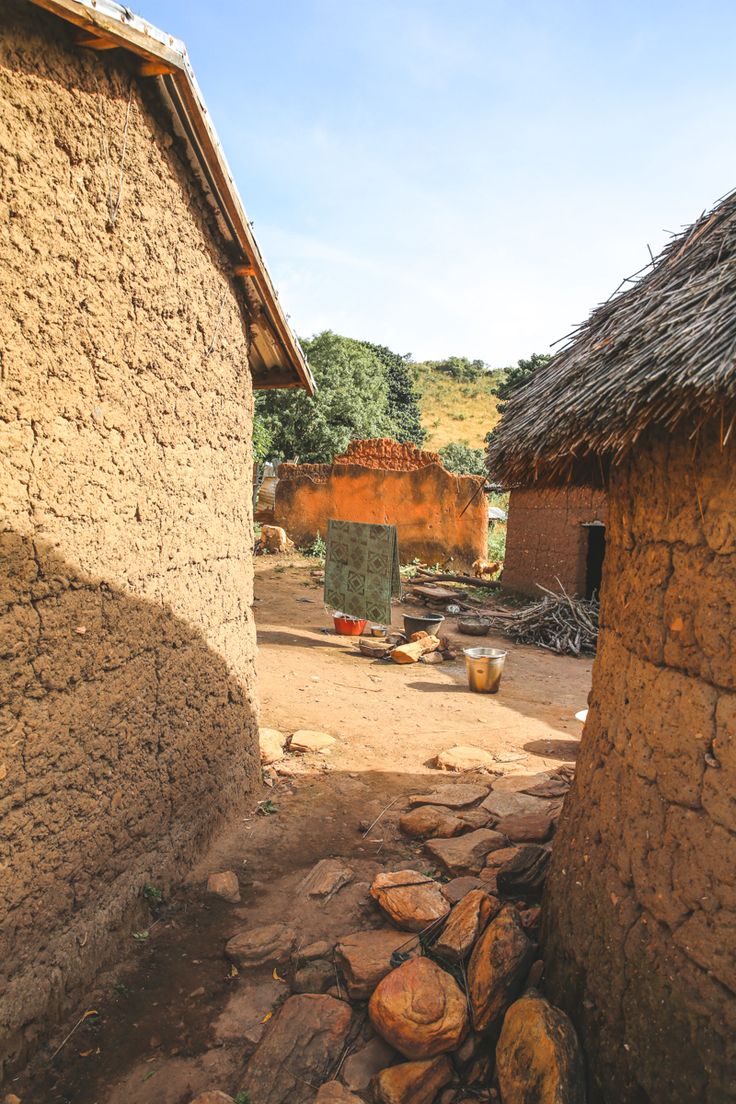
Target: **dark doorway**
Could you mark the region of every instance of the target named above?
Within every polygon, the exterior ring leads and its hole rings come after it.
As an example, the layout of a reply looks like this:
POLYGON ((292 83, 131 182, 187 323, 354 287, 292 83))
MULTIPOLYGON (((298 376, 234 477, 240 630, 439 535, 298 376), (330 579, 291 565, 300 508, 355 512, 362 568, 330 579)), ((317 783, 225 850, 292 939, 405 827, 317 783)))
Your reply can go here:
POLYGON ((587 540, 585 596, 589 600, 595 593, 599 594, 600 590, 605 552, 605 525, 594 524, 586 526, 587 540))

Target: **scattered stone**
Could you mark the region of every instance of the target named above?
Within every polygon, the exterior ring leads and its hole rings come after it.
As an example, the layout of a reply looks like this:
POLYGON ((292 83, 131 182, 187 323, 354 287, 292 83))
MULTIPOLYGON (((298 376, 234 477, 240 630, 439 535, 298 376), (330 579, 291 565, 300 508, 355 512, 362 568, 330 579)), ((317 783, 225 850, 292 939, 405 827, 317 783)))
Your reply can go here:
POLYGON ((293 752, 306 753, 328 753, 336 742, 335 738, 324 732, 309 730, 299 730, 291 735, 290 748, 293 752))
MULTIPOLYGON (((193 1104, 234 1104, 233 1098, 224 1092, 218 1091, 207 1091, 200 1094, 190 1102, 193 1104)), ((16 1101, 20 1104, 19 1098, 12 1096, 5 1097, 5 1104, 12 1104, 16 1101)))
POLYGON ((478 874, 485 864, 487 854, 506 845, 506 838, 499 832, 488 829, 479 829, 452 839, 431 840, 424 846, 433 855, 450 874, 456 876, 472 874, 478 874))
POLYGON ((241 1086, 259 1104, 306 1104, 314 1099, 313 1084, 318 1084, 340 1058, 351 1025, 352 1011, 349 1005, 326 995, 305 995, 290 996, 271 1022, 269 1029, 250 1060, 241 1086))
POLYGON ((348 995, 354 1000, 367 1000, 378 984, 392 969, 392 957, 395 953, 400 955, 417 953, 419 943, 416 937, 407 937, 406 933, 393 930, 369 930, 355 933, 342 938, 335 947, 335 959, 345 980, 348 995))
POLYGON ((457 745, 438 754, 434 764, 437 769, 455 772, 461 772, 483 768, 490 768, 495 761, 491 753, 480 748, 471 746, 457 745))
POLYGON ((407 1058, 414 1060, 426 1059, 454 1050, 464 1039, 469 1027, 466 998, 453 977, 428 958, 420 957, 403 964, 386 976, 378 985, 369 1002, 369 1015, 374 1028, 387 1042, 407 1058))
POLYGON ((399 825, 402 832, 411 838, 441 837, 445 838, 454 836, 465 830, 465 826, 462 820, 452 814, 450 810, 441 806, 428 805, 418 807, 400 816, 399 825))
POLYGON ((486 827, 491 822, 491 816, 481 805, 480 807, 457 810, 456 813, 457 818, 465 826, 465 830, 470 829, 474 829, 486 827))
MULTIPOLYGON (((522 851, 521 847, 517 846, 511 846, 498 849, 488 854, 486 861, 486 870, 491 869, 496 872, 513 859, 522 851)), ((479 875, 483 877, 485 870, 479 875)))
POLYGON ((325 993, 335 982, 335 971, 332 963, 319 959, 308 963, 296 971, 293 978, 293 991, 301 994, 308 993, 325 993))
POLYGON ((236 874, 232 871, 227 871, 223 872, 210 874, 207 881, 207 890, 208 894, 219 897, 231 903, 236 903, 240 901, 239 882, 236 874))
POLYGON ((320 898, 327 901, 352 880, 354 875, 353 870, 338 859, 320 859, 303 880, 298 888, 298 892, 312 898, 320 898))
POLYGON ((381 1037, 375 1036, 365 1046, 351 1054, 341 1066, 340 1076, 348 1089, 357 1092, 362 1092, 366 1090, 374 1076, 394 1062, 398 1056, 394 1050, 381 1037))
POLYGON ((440 936, 435 942, 433 948, 437 955, 452 962, 462 961, 470 952, 477 939, 488 923, 500 910, 500 902, 481 889, 476 889, 467 894, 451 913, 440 936))
POLYGON ((478 889, 488 890, 483 882, 479 877, 471 876, 463 876, 452 879, 441 887, 441 891, 446 898, 451 904, 455 904, 462 900, 464 896, 473 890, 478 889))
POLYGON ((286 738, 285 734, 278 730, 269 728, 259 728, 260 761, 264 766, 281 760, 284 756, 284 747, 286 742, 286 738))
POLYGON ((323 1084, 319 1089, 316 1097, 315 1104, 362 1104, 361 1099, 345 1088, 339 1081, 332 1081, 323 1084))
POLYGON ((422 1061, 403 1063, 384 1070, 373 1081, 373 1091, 376 1104, 432 1104, 438 1092, 453 1080, 453 1067, 446 1057, 442 1056, 429 1061, 422 1061))
POLYGON ((533 932, 537 931, 540 925, 541 917, 541 908, 537 906, 531 908, 520 910, 519 915, 521 923, 524 929, 529 932, 533 932))
POLYGON ((524 793, 542 798, 556 798, 565 797, 570 788, 570 782, 557 776, 553 776, 547 780, 543 781, 531 786, 523 791, 524 793))
POLYGON ((524 985, 524 989, 537 989, 544 973, 544 960, 538 959, 532 963, 524 985))
POLYGON ((421 931, 430 924, 445 917, 450 912, 450 905, 442 894, 439 884, 433 879, 413 870, 382 873, 375 878, 369 892, 384 913, 401 928, 408 931, 421 931))
POLYGON ((547 814, 549 802, 522 792, 492 792, 482 803, 481 807, 497 820, 503 818, 520 814, 535 813, 547 814))
POLYGON ((583 1061, 576 1033, 568 1017, 560 1010, 552 1006, 537 991, 531 991, 511 1005, 506 1015, 496 1050, 496 1068, 501 1096, 504 1104, 525 1104, 532 1099, 539 1104, 585 1104, 583 1061))
POLYGON ((214 1036, 219 1043, 248 1043, 252 1049, 259 1043, 267 1025, 263 1021, 284 996, 285 985, 270 978, 266 981, 251 983, 243 980, 235 987, 222 1012, 215 1021, 213 1027, 214 1036))
POLYGON ((296 938, 296 932, 282 924, 276 923, 260 927, 246 929, 238 933, 227 942, 224 953, 239 967, 249 967, 265 965, 279 965, 287 961, 292 951, 296 938))
POLYGON ((508 775, 494 779, 491 790, 495 793, 506 792, 526 792, 529 787, 543 782, 549 780, 552 776, 552 772, 546 771, 533 774, 522 774, 508 775))
POLYGON ((453 809, 476 804, 488 795, 488 787, 469 784, 456 783, 439 786, 429 793, 421 795, 417 794, 409 796, 409 805, 441 805, 453 809))
POLYGON ((498 896, 498 892, 497 878, 498 868, 486 867, 480 873, 480 877, 487 892, 493 896, 498 896))
POLYGON ((424 653, 420 658, 420 663, 432 665, 435 664, 440 664, 444 662, 444 658, 440 651, 424 653))
POLYGON ((293 961, 297 966, 302 963, 322 958, 330 959, 333 949, 333 944, 325 940, 321 940, 308 945, 297 948, 293 956, 293 961))
POLYGON ((546 814, 534 812, 506 816, 499 820, 496 826, 498 830, 515 842, 541 842, 547 839, 552 830, 552 821, 546 814))
POLYGON ((508 752, 501 752, 494 755, 495 762, 506 763, 520 762, 528 759, 528 754, 521 752, 510 751, 508 752))
POLYGON ((538 897, 541 893, 549 865, 551 854, 548 848, 530 844, 517 849, 517 854, 507 860, 497 873, 497 884, 500 892, 507 896, 538 897))
POLYGON ((505 1011, 516 997, 526 976, 534 956, 534 947, 522 929, 516 910, 506 906, 487 927, 478 940, 470 958, 467 975, 473 1025, 475 1031, 483 1031, 499 1022, 505 1011))

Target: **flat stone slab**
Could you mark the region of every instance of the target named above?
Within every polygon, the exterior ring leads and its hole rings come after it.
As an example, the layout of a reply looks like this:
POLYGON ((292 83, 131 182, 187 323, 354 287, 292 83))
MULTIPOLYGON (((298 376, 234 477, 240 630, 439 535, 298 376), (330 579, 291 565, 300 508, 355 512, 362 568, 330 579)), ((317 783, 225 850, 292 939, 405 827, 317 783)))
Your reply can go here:
POLYGON ((243 929, 228 941, 225 948, 225 955, 240 967, 251 967, 270 964, 278 965, 288 960, 297 938, 294 931, 282 924, 276 923, 259 927, 243 929))
POLYGON ((396 952, 401 956, 415 954, 419 947, 418 939, 404 932, 391 929, 359 931, 341 938, 335 947, 335 959, 344 978, 349 996, 354 1000, 365 1000, 370 996, 378 984, 392 969, 392 957, 396 952))
POLYGON ((488 853, 506 846, 506 837, 499 832, 488 829, 479 829, 452 839, 428 841, 425 845, 426 850, 451 874, 455 876, 478 874, 485 864, 488 853))
POLYGON ((495 779, 492 784, 492 790, 494 793, 505 792, 524 792, 530 787, 548 780, 553 776, 551 771, 533 773, 511 774, 495 779))
POLYGON ((497 822, 497 829, 514 842, 540 843, 548 838, 552 830, 552 821, 550 817, 540 812, 528 812, 505 816, 497 822))
POLYGON ((309 897, 328 900, 353 879, 353 870, 340 860, 328 858, 318 861, 299 886, 299 892, 309 897))
POLYGON ((540 813, 547 816, 549 806, 549 802, 539 797, 531 796, 523 792, 492 792, 482 803, 481 808, 485 810, 496 820, 509 816, 531 813, 540 813))
POLYGON ((473 805, 485 798, 489 792, 489 787, 462 783, 450 784, 440 785, 430 792, 423 794, 416 794, 409 797, 409 805, 440 805, 452 809, 473 805))
POLYGON ((306 753, 328 753, 337 742, 335 738, 324 732, 313 730, 298 730, 291 735, 290 748, 293 752, 306 753))
POLYGON ((286 988, 284 984, 271 979, 262 982, 248 983, 241 979, 222 1012, 213 1023, 214 1037, 221 1043, 250 1044, 251 1049, 259 1043, 267 1025, 263 1021, 285 995, 286 988))
POLYGON ((468 745, 457 745, 437 754, 435 765, 437 769, 453 772, 458 772, 491 767, 496 761, 493 754, 480 748, 468 745))

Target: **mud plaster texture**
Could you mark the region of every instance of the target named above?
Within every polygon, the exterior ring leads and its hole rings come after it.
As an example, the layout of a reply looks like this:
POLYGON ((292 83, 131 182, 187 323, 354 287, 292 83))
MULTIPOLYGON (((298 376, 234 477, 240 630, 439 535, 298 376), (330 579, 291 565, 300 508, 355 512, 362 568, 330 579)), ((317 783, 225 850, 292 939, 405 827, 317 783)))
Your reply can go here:
POLYGON ((557 579, 569 593, 584 595, 586 588, 586 567, 588 531, 584 524, 596 521, 606 523, 606 497, 604 491, 582 487, 569 488, 517 488, 510 495, 503 579, 506 589, 539 597, 538 583, 551 589, 559 589, 557 579))
POLYGON ((631 459, 612 471, 609 504, 609 535, 602 592, 602 631, 574 789, 566 802, 555 845, 546 906, 546 955, 551 997, 572 1014, 586 1049, 591 1080, 591 1100, 617 1104, 723 1104, 736 1099, 736 538, 736 449, 732 441, 721 451, 718 427, 703 434, 696 449, 685 433, 673 442, 653 435, 641 441, 631 459))
POLYGON ((132 931, 151 922, 139 897, 145 882, 164 886, 187 865, 257 775, 250 507, 252 398, 246 325, 215 224, 154 97, 118 53, 77 50, 65 25, 13 0, 4 4, 0 43, 0 311, 2 464, 0 746, 0 1072, 16 1067, 46 1027, 65 1010, 84 1009, 84 987, 132 931), (118 186, 128 110, 121 194, 118 186))
POLYGON ((486 556, 488 527, 487 504, 478 477, 453 475, 443 468, 438 454, 386 439, 356 441, 330 465, 280 465, 276 494, 274 519, 301 548, 310 545, 318 534, 325 538, 329 519, 397 525, 401 561, 406 564, 416 558, 428 564, 444 563, 467 568, 475 559, 486 556))

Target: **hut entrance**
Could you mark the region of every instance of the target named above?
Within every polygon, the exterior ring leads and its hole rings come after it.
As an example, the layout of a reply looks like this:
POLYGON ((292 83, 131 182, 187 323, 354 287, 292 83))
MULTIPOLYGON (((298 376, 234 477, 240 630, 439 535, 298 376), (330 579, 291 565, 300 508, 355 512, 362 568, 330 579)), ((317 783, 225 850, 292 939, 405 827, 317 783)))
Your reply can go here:
POLYGON ((587 535, 586 569, 585 578, 585 599, 590 599, 594 593, 599 594, 602 580, 602 572, 605 553, 605 526, 599 522, 584 524, 587 535))

